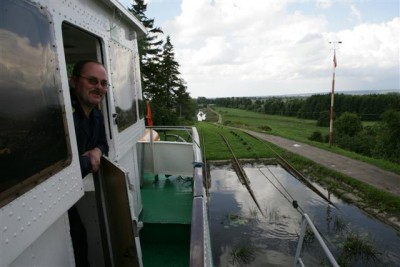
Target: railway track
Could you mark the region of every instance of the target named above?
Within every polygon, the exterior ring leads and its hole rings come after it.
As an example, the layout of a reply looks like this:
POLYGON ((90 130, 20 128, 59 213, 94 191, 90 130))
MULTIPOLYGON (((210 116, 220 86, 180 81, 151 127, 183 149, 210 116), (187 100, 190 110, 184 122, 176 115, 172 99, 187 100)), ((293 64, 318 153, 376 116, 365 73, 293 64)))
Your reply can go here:
MULTIPOLYGON (((239 181, 245 186, 252 198, 257 207, 263 216, 265 215, 251 187, 251 182, 243 168, 242 164, 235 154, 234 150, 226 137, 221 132, 217 132, 230 152, 233 165, 234 169, 238 176, 239 181)), ((247 133, 251 138, 254 138, 260 142, 267 149, 273 152, 279 164, 283 167, 296 178, 305 184, 313 191, 326 201, 332 206, 336 207, 332 201, 315 187, 305 176, 291 165, 280 155, 275 151, 264 141, 247 133)), ((296 209, 301 213, 303 213, 297 202, 286 189, 279 181, 277 177, 276 178, 272 172, 269 173, 275 178, 275 183, 264 173, 260 170, 261 173, 288 201, 296 209)), ((237 132, 232 130, 230 133, 238 137, 245 145, 246 143, 244 140, 237 132)), ((206 179, 208 186, 210 183, 207 173, 206 175, 206 179)), ((204 153, 204 162, 207 163, 206 158, 204 153)), ((205 144, 203 138, 202 143, 205 144)), ((208 188, 209 186, 205 187, 208 188)))

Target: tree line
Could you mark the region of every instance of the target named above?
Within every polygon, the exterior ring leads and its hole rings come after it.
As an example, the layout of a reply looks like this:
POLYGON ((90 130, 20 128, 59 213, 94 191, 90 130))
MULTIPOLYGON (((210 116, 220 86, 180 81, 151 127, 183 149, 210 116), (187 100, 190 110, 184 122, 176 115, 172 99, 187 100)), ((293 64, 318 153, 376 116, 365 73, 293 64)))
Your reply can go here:
MULTIPOLYGON (((143 24, 147 31, 147 35, 143 38, 138 39, 138 46, 140 61, 141 78, 144 104, 148 101, 151 103, 152 117, 154 125, 174 125, 191 124, 197 107, 195 102, 188 93, 186 83, 182 77, 179 70, 180 64, 176 61, 174 49, 170 36, 165 36, 161 28, 154 25, 154 20, 147 17, 145 13, 147 10, 147 4, 142 0, 135 0, 129 11, 143 24)), ((142 110, 147 107, 143 104, 142 110)))
MULTIPOLYGON (((344 113, 334 121, 334 144, 344 149, 356 152, 357 153, 371 157, 385 159, 400 164, 400 109, 389 109, 382 113, 380 121, 372 126, 363 126, 360 117, 355 113, 346 112, 344 113)), ((314 140, 322 142, 324 140, 314 140)), ((313 140, 312 137, 308 139, 313 140)))
MULTIPOLYGON (((400 93, 390 93, 388 94, 354 95, 335 94, 334 111, 334 145, 366 156, 388 160, 400 164, 400 93), (363 126, 362 121, 379 121, 371 126, 363 126)), ((272 98, 247 98, 249 97, 208 99, 202 97, 197 99, 200 105, 214 104, 225 107, 244 109, 273 115, 294 116, 301 118, 316 120, 316 125, 328 128, 330 120, 330 94, 326 95, 315 95, 305 98, 271 97, 272 98)), ((319 142, 328 142, 329 135, 323 136, 320 131, 316 131, 308 139, 319 142)))
MULTIPOLYGON (((321 116, 325 117, 327 112, 330 113, 331 94, 317 94, 309 97, 270 97, 266 98, 236 97, 209 99, 202 97, 198 98, 198 104, 215 104, 222 107, 237 108, 274 115, 292 116, 300 118, 318 120, 321 116)), ((364 121, 376 121, 381 119, 381 115, 388 109, 400 109, 400 93, 389 93, 387 94, 353 95, 339 94, 335 94, 334 109, 335 116, 339 116, 345 112, 355 113, 364 121)))

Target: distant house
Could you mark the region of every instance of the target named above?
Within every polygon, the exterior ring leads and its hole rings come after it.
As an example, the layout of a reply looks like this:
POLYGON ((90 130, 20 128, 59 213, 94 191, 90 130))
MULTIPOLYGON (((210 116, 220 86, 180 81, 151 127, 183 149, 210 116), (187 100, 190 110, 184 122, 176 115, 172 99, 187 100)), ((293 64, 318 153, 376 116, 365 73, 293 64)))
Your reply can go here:
POLYGON ((201 111, 199 111, 197 115, 198 122, 199 121, 205 121, 206 119, 206 114, 201 111))

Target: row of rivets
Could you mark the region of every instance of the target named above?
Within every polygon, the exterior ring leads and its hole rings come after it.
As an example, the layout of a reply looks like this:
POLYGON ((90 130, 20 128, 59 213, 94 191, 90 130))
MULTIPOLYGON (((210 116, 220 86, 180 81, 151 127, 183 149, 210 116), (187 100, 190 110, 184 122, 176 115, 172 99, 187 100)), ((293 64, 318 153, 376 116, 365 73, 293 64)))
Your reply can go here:
MULTIPOLYGON (((46 213, 50 210, 57 205, 57 202, 60 202, 64 197, 70 193, 70 191, 77 187, 79 185, 75 182, 72 187, 73 188, 68 189, 65 194, 62 195, 62 197, 58 197, 57 200, 54 200, 53 203, 48 206, 48 208, 45 208, 44 211, 46 213)), ((36 222, 38 221, 38 218, 42 218, 43 214, 39 213, 36 218, 36 216, 35 216, 30 220, 27 221, 26 226, 29 227, 33 224, 31 221, 36 222)), ((3 233, 7 233, 9 229, 8 229, 7 225, 3 227, 3 233)), ((25 208, 28 204, 24 201, 21 202, 21 207, 25 208)), ((23 225, 19 229, 19 230, 22 234, 26 229, 23 225)), ((13 232, 12 237, 16 239, 18 235, 17 232, 13 232)), ((14 216, 14 212, 12 210, 7 214, 11 217, 14 216)), ((9 244, 10 240, 11 239, 7 238, 4 240, 5 244, 9 244)), ((19 216, 18 215, 17 220, 17 221, 21 221, 23 217, 19 216)), ((36 194, 31 197, 35 200, 38 198, 36 194)), ((29 210, 32 214, 34 208, 30 207, 29 206, 29 210)), ((43 201, 41 198, 39 201, 40 205, 43 205, 43 201)), ((77 177, 72 177, 71 176, 72 180, 76 180, 79 178, 77 177)), ((43 192, 46 193, 47 191, 46 186, 44 189, 43 187, 43 192)), ((53 195, 51 192, 47 195, 51 198, 53 195)), ((63 183, 68 186, 68 184, 67 180, 63 183)), ((59 192, 61 189, 59 186, 57 189, 59 192)), ((60 177, 59 179, 60 181, 64 178, 60 177)), ((16 202, 17 203, 21 200, 17 199, 16 202)), ((53 182, 52 186, 56 185, 53 182)), ((12 204, 9 205, 12 207, 12 204)))

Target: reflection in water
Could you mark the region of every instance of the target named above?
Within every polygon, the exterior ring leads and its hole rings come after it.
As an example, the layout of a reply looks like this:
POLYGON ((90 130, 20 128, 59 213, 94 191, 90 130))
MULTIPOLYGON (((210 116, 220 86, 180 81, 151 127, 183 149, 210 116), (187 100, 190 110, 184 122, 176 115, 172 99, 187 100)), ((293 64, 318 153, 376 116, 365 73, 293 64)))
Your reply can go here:
POLYGON ((355 259, 360 258, 367 262, 377 262, 378 256, 380 253, 375 245, 371 241, 367 235, 362 235, 356 232, 355 233, 351 232, 347 237, 344 243, 342 251, 339 257, 339 263, 343 266, 349 266, 355 259))
POLYGON ((232 263, 235 267, 235 265, 240 265, 238 266, 249 264, 254 261, 255 257, 255 248, 251 245, 253 244, 243 243, 233 248, 231 253, 232 263))
MULTIPOLYGON (((302 210, 308 214, 324 237, 327 244, 341 265, 346 266, 394 266, 400 264, 400 256, 396 254, 397 247, 400 242, 400 238, 394 230, 370 217, 355 207, 347 204, 331 194, 330 199, 337 207, 336 209, 279 166, 266 166, 253 164, 244 167, 250 181, 250 185, 265 215, 261 215, 249 193, 241 183, 230 165, 224 166, 212 166, 209 209, 210 215, 210 229, 214 262, 215 266, 292 266, 300 229, 301 216, 288 200, 292 197, 297 201, 302 210), (267 180, 261 172, 270 176, 267 180), (279 182, 275 182, 274 175, 279 182)), ((311 230, 307 232, 306 241, 303 247, 302 258, 307 266, 318 266, 329 265, 311 230)))
POLYGON ((61 83, 56 54, 54 30, 52 27, 51 18, 47 11, 27 1, 1 0, 0 5, 1 10, 0 25, 0 150, 0 167, 1 171, 0 180, 0 198, 15 195, 17 189, 27 190, 30 184, 36 183, 47 178, 62 168, 64 164, 68 163, 68 145, 62 105, 60 97, 61 83), (34 181, 26 181, 30 177, 36 177, 34 181))

